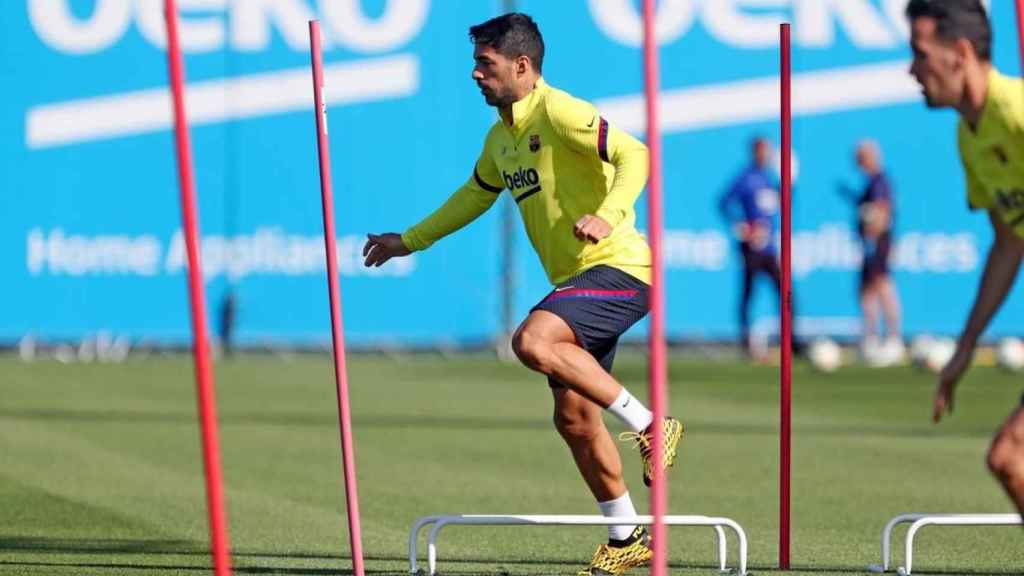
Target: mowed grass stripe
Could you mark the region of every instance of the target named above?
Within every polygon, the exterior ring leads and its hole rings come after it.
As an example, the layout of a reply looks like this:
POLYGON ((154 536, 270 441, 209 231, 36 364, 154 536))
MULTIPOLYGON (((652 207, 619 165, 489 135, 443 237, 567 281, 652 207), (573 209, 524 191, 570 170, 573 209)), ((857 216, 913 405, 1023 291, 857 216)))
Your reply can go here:
MULTIPOLYGON (((206 519, 191 364, 186 356, 107 365, 24 364, 0 358, 6 382, 0 401, 0 451, 6 483, 0 502, 38 499, 40 491, 57 500, 46 505, 52 514, 14 516, 19 520, 0 525, 0 573, 135 574, 188 573, 205 571, 206 519), (70 559, 76 567, 49 566, 70 559)), ((350 363, 365 548, 371 573, 404 573, 407 530, 416 516, 441 512, 596 513, 596 509, 550 421, 551 399, 544 379, 519 367, 498 364, 489 358, 354 357, 350 363)), ((797 366, 795 381, 793 564, 816 574, 858 574, 878 557, 878 534, 887 517, 909 509, 1007 512, 1009 504, 984 469, 983 457, 991 432, 1019 400, 1019 379, 993 370, 973 370, 962 389, 955 418, 937 428, 927 421, 933 378, 909 369, 874 371, 852 368, 825 377, 797 366)), ((257 355, 218 363, 218 395, 232 538, 240 573, 333 574, 349 565, 332 370, 328 357, 302 356, 286 361, 257 355)), ((730 515, 742 523, 751 537, 751 563, 763 571, 774 565, 777 534, 777 369, 725 363, 673 362, 670 410, 689 424, 679 463, 671 475, 673 511, 730 515)), ((599 528, 451 528, 441 540, 441 559, 446 573, 572 574, 585 564, 604 531, 599 528)), ((1012 573, 1023 569, 1019 529, 944 529, 922 531, 917 567, 955 573, 1012 573)), ((670 546, 676 574, 708 574, 714 561, 711 531, 673 528, 670 546)), ((622 450, 627 477, 640 510, 648 506, 635 453, 622 450)), ((645 391, 643 362, 626 354, 616 371, 640 395, 645 391)))

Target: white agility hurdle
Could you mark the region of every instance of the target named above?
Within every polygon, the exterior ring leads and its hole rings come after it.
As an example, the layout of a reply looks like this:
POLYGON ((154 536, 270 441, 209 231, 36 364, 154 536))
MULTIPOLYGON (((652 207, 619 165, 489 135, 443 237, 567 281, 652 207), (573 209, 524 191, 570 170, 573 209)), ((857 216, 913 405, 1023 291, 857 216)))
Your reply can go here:
POLYGON ((881 564, 873 564, 868 567, 871 572, 886 573, 891 567, 891 545, 892 533, 897 525, 904 523, 910 523, 905 542, 905 566, 897 568, 900 575, 910 575, 912 571, 913 559, 913 542, 917 532, 925 526, 934 525, 977 526, 989 526, 1022 525, 1021 515, 1017 514, 935 514, 909 513, 895 516, 887 522, 882 532, 881 541, 881 564))
MULTIPOLYGON (((611 518, 594 515, 434 515, 418 518, 410 531, 409 542, 410 574, 417 574, 417 543, 420 531, 427 526, 433 524, 427 538, 428 556, 428 574, 432 576, 436 575, 437 557, 437 538, 442 528, 448 525, 477 525, 500 526, 507 525, 586 526, 633 524, 650 525, 654 523, 653 515, 619 518, 611 518)), ((716 529, 720 572, 729 572, 727 565, 727 542, 724 527, 728 527, 733 530, 739 540, 739 576, 747 575, 747 538, 744 530, 738 523, 728 518, 685 515, 687 516, 664 516, 665 525, 708 526, 716 529)))

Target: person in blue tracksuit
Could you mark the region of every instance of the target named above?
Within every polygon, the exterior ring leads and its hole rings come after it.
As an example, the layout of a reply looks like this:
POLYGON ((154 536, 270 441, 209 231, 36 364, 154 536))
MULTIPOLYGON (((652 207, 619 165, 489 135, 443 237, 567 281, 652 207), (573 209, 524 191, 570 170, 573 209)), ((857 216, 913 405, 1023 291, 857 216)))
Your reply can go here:
MULTIPOLYGON (((772 281, 777 293, 781 295, 781 276, 775 236, 780 207, 779 194, 779 184, 771 165, 773 153, 772 144, 764 137, 756 137, 751 144, 751 163, 739 173, 719 199, 719 212, 730 227, 743 259, 743 270, 738 314, 740 326, 741 346, 748 354, 754 355, 750 338, 750 307, 755 279, 760 275, 766 276, 772 281)), ((794 340, 794 350, 798 351, 802 348, 794 340)))

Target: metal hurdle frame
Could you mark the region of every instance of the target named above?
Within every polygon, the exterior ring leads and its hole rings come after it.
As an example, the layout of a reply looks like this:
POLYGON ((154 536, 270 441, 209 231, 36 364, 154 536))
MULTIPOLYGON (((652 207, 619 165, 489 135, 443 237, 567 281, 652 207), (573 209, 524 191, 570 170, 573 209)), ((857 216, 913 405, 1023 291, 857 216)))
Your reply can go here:
POLYGON ((906 535, 905 546, 905 566, 898 567, 897 572, 902 575, 910 575, 912 571, 913 557, 913 542, 917 532, 925 526, 934 525, 977 526, 991 526, 1020 525, 1024 524, 1019 514, 940 514, 908 513, 895 516, 887 522, 882 532, 881 541, 881 564, 873 564, 868 567, 870 571, 880 573, 888 572, 891 567, 892 533, 898 524, 911 523, 906 535))
MULTIPOLYGON (((428 576, 436 575, 437 559, 437 539, 442 528, 448 525, 477 525, 500 526, 508 525, 585 526, 635 524, 650 525, 654 524, 654 517, 650 515, 612 518, 594 515, 492 515, 469 514, 465 515, 435 515, 418 518, 413 525, 409 537, 409 552, 410 574, 418 574, 417 558, 418 554, 418 537, 424 527, 433 524, 427 538, 428 556, 428 576)), ((724 573, 731 571, 727 568, 727 539, 723 527, 728 527, 733 530, 739 541, 739 576, 747 575, 747 556, 748 544, 745 532, 737 522, 729 518, 694 515, 665 515, 664 520, 666 525, 709 526, 715 529, 717 537, 719 564, 719 570, 724 573)))

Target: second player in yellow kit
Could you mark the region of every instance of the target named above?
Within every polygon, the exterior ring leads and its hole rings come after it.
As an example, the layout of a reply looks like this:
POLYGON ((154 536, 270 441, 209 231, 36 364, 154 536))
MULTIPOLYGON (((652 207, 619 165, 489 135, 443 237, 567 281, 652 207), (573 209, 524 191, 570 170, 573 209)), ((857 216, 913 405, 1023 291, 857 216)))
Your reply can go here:
MULTIPOLYGON (((992 32, 986 9, 981 0, 910 0, 906 10, 911 26, 911 41, 914 57, 910 72, 920 84, 929 108, 954 108, 959 114, 958 141, 966 179, 968 203, 971 208, 987 210, 994 237, 971 310, 958 340, 954 355, 941 372, 933 403, 933 418, 937 422, 948 412, 952 412, 956 386, 970 365, 977 342, 1011 289, 1024 257, 1024 82, 1003 76, 991 63, 992 32)), ((1024 407, 1018 406, 1005 421, 993 440, 987 457, 988 465, 1020 513, 1024 516, 1024 407)))
MULTIPOLYGON (((487 134, 482 151, 466 181, 438 210, 402 234, 370 234, 364 250, 366 266, 378 266, 390 259, 424 249, 483 214, 505 192, 515 200, 528 235, 554 289, 533 308, 514 334, 511 347, 524 365, 546 376, 554 399, 554 425, 570 449, 578 469, 603 515, 614 518, 637 515, 624 481, 620 456, 602 418, 606 409, 630 429, 621 436, 640 450, 644 482, 649 484, 655 466, 672 466, 683 425, 673 417, 655 423, 651 412, 610 374, 619 336, 647 313, 651 257, 646 241, 635 228, 634 205, 646 183, 649 159, 645 145, 609 124, 592 105, 547 85, 541 75, 545 44, 533 19, 523 14, 507 14, 470 28, 475 65, 471 76, 488 104, 498 109, 499 117, 487 134), (661 426, 665 440, 664 460, 653 463, 651 441, 655 426, 661 426)), ((650 536, 644 527, 624 524, 608 526, 608 543, 599 545, 583 575, 591 576, 618 575, 651 559, 650 536)))
POLYGON ((987 73, 987 93, 984 107, 975 130, 962 118, 958 127, 958 141, 967 184, 968 202, 971 208, 991 210, 1018 236, 1024 237, 1024 80, 1007 77, 991 66, 987 73))

